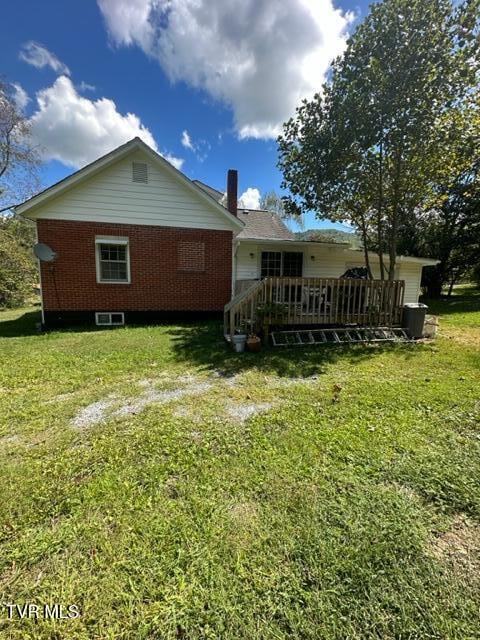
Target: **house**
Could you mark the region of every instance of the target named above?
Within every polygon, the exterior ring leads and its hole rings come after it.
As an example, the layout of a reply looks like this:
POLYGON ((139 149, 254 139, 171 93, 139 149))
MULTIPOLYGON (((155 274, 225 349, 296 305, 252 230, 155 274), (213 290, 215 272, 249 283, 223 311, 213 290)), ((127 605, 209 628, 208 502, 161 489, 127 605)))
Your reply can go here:
MULTIPOLYGON (((159 321, 221 314, 225 305, 265 278, 339 278, 348 267, 359 267, 363 262, 363 254, 345 244, 298 241, 275 213, 237 208, 237 171, 229 171, 226 207, 221 202, 224 194, 200 182, 189 179, 139 139, 135 138, 16 207, 17 213, 36 221, 38 242, 48 246, 55 253, 55 260, 40 262, 43 324, 48 327, 82 324, 116 324, 159 321)), ((428 259, 401 256, 398 261, 397 278, 405 282, 404 301, 417 301, 419 293, 422 267, 436 262, 428 259)), ((370 258, 375 269, 376 255, 370 258)))

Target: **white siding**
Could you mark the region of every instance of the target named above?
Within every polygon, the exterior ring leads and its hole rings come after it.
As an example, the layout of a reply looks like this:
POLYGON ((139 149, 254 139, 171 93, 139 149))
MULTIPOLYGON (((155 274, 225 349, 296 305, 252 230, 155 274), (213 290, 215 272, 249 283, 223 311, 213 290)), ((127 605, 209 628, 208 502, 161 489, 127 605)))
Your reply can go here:
POLYGON ((312 277, 335 278, 339 277, 345 272, 346 254, 343 250, 333 249, 326 247, 304 247, 278 244, 278 245, 267 244, 263 245, 242 241, 237 249, 236 262, 236 280, 259 279, 261 275, 261 251, 298 251, 304 253, 303 266, 303 277, 312 277))
POLYGON ((346 259, 348 254, 345 250, 338 248, 320 247, 309 247, 304 252, 304 277, 339 278, 346 271, 346 259))
POLYGON ((399 271, 399 279, 405 280, 405 295, 404 300, 406 303, 417 302, 421 291, 420 287, 422 271, 422 265, 410 263, 403 264, 400 264, 399 271))
POLYGON ((254 244, 250 244, 246 242, 241 242, 237 249, 236 256, 236 269, 235 276, 236 280, 247 280, 260 278, 260 256, 262 249, 260 246, 254 244), (254 254, 251 258, 250 253, 254 254))
POLYGON ((76 186, 35 210, 35 217, 52 219, 164 226, 224 230, 232 230, 232 224, 218 211, 193 190, 190 189, 139 150, 76 186), (148 163, 148 183, 144 184, 132 181, 132 161, 148 163))
MULTIPOLYGON (((303 277, 339 278, 348 268, 363 266, 363 254, 343 248, 331 248, 323 246, 292 246, 288 244, 267 244, 263 245, 241 241, 236 253, 236 271, 235 276, 236 280, 259 279, 261 274, 261 251, 302 251, 304 255, 303 277)), ((397 278, 405 280, 405 302, 417 302, 420 294, 420 285, 422 269, 422 265, 411 263, 401 263, 397 269, 397 278)), ((375 278, 380 278, 378 260, 372 257, 371 269, 375 278)))

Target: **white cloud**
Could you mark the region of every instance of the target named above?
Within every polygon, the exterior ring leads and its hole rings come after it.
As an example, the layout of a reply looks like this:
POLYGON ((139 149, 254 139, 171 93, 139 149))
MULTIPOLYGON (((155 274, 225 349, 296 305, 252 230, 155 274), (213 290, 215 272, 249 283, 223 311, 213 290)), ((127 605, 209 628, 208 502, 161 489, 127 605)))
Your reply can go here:
POLYGON ((97 0, 112 40, 119 45, 135 45, 157 60, 172 81, 184 81, 190 85, 204 90, 233 109, 236 130, 240 137, 271 138, 276 136, 282 123, 290 116, 303 98, 311 97, 320 87, 332 59, 344 50, 346 39, 346 31, 353 15, 334 8, 332 0, 192 0, 97 0))
POLYGON ((254 209, 260 209, 260 197, 261 199, 260 191, 256 188, 250 187, 240 195, 238 204, 239 208, 254 209))
POLYGON ((44 46, 34 41, 29 41, 22 46, 18 57, 25 62, 37 68, 50 67, 59 74, 70 75, 70 70, 65 64, 58 59, 56 55, 51 52, 44 46))
POLYGON ((13 98, 19 110, 23 112, 25 108, 30 101, 30 99, 27 93, 19 83, 12 83, 13 90, 13 98))
MULTIPOLYGON (((66 165, 78 168, 92 161, 134 137, 138 136, 149 146, 158 151, 157 145, 151 132, 141 122, 139 117, 132 113, 122 114, 118 111, 114 101, 106 98, 90 100, 80 95, 69 78, 65 76, 59 76, 51 87, 42 90, 37 93, 37 109, 30 119, 33 135, 37 143, 43 148, 46 159, 55 159, 66 165)), ((167 153, 161 154, 176 167, 181 168, 183 160, 167 153)))
POLYGON ((96 91, 96 87, 95 86, 84 81, 81 81, 80 83, 76 85, 76 86, 79 91, 85 92, 89 91, 92 92, 96 91))
POLYGON ((186 148, 194 152, 196 148, 193 144, 190 136, 187 130, 184 130, 182 133, 181 140, 181 144, 186 148))
POLYGON ((203 162, 208 156, 208 152, 210 151, 211 147, 210 143, 203 139, 196 140, 194 143, 191 136, 187 130, 183 130, 181 138, 181 142, 182 146, 191 151, 199 162, 203 162))
POLYGON ((184 159, 182 158, 177 157, 167 152, 160 152, 159 150, 160 155, 164 158, 177 169, 181 170, 182 167, 184 163, 184 159))

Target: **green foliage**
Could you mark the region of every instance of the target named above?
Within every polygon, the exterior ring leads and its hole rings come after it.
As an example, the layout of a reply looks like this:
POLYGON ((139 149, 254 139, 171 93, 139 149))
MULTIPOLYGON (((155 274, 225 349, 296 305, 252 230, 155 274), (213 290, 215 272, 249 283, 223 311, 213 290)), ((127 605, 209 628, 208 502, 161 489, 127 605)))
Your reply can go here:
POLYGON ((10 209, 35 193, 39 189, 38 168, 40 161, 40 155, 31 138, 31 124, 23 111, 19 108, 12 90, 13 86, 0 78, 0 213, 10 209))
POLYGON ((260 209, 276 213, 282 220, 287 221, 293 220, 299 224, 302 229, 303 227, 303 216, 299 213, 286 209, 284 199, 274 191, 270 191, 262 196, 260 202, 260 209))
POLYGON ((235 354, 221 342, 221 328, 214 323, 36 334, 31 310, 0 312, 0 436, 0 570, 3 602, 78 603, 82 613, 78 620, 9 620, 0 615, 0 636, 14 640, 63 638, 82 640, 89 638, 223 640, 375 640, 445 638, 460 640, 477 637, 480 625, 477 538, 463 546, 461 535, 478 536, 480 513, 480 456, 478 390, 480 382, 480 299, 477 291, 453 298, 450 304, 435 302, 434 311, 441 314, 442 335, 434 344, 266 349, 256 354, 235 354), (93 402, 124 397, 133 403, 149 384, 173 391, 184 376, 212 385, 194 397, 173 399, 78 430, 71 418, 93 402), (228 411, 235 403, 270 406, 265 412, 238 423, 228 411))
POLYGON ((30 123, 15 101, 11 85, 0 79, 0 307, 9 307, 21 305, 32 296, 34 285, 38 283, 37 267, 33 257, 32 248, 34 241, 34 224, 15 215, 1 215, 5 211, 12 211, 14 206, 33 194, 39 187, 38 176, 39 156, 30 136, 30 123))
POLYGON ((260 209, 270 211, 275 213, 281 217, 285 217, 285 209, 283 201, 281 197, 275 191, 271 191, 266 193, 261 197, 260 204, 260 209))
POLYGON ((34 286, 38 284, 38 272, 32 249, 34 242, 35 235, 34 224, 16 215, 0 217, 0 307, 11 307, 23 305, 27 300, 32 298, 34 286))
POLYGON ((424 274, 424 284, 430 296, 439 296, 447 284, 450 290, 453 285, 465 278, 480 261, 480 111, 478 98, 468 108, 461 112, 455 108, 444 115, 442 127, 449 132, 449 140, 438 181, 434 186, 431 205, 424 210, 407 214, 399 233, 399 246, 402 253, 432 257, 440 260, 440 265, 429 268, 424 274))
POLYGON ((330 242, 341 243, 349 243, 352 248, 361 248, 361 240, 357 234, 335 229, 326 228, 328 229, 313 229, 295 233, 296 239, 304 241, 330 242))
POLYGON ((406 216, 411 216, 431 205, 438 184, 445 180, 445 156, 451 136, 451 129, 445 124, 445 115, 451 108, 465 113, 477 91, 479 61, 478 38, 479 2, 467 0, 459 5, 448 0, 386 0, 371 6, 370 12, 349 40, 344 56, 334 62, 330 80, 313 100, 304 102, 297 110, 296 116, 287 122, 279 139, 279 165, 284 175, 283 186, 292 193, 286 210, 303 211, 314 210, 334 221, 348 220, 359 229, 365 248, 371 247, 378 251, 383 272, 383 253, 388 252, 387 274, 393 279, 401 227, 406 216))

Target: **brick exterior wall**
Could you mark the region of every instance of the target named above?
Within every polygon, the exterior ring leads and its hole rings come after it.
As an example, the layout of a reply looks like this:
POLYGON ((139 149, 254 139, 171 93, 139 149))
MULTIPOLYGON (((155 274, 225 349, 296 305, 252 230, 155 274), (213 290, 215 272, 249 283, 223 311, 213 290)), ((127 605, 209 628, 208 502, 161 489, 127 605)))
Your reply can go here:
POLYGON ((188 312, 220 312, 231 296, 232 235, 230 231, 191 229, 151 226, 52 220, 37 220, 38 241, 49 245, 58 255, 54 263, 42 263, 41 271, 44 311, 165 311, 188 312), (117 284, 97 283, 96 270, 95 237, 100 235, 128 237, 129 243, 131 284, 117 284), (190 246, 193 253, 191 264, 203 264, 203 272, 185 268, 190 246), (183 269, 179 263, 179 245, 181 249, 183 269), (199 257, 199 250, 203 252, 203 263, 199 257))

